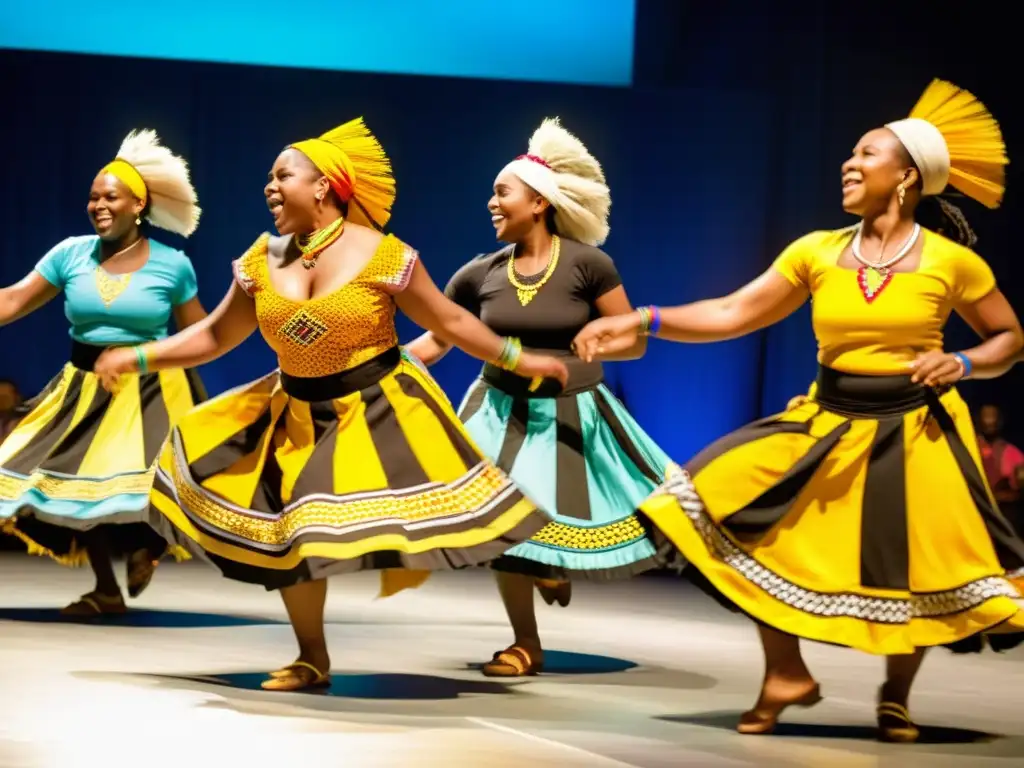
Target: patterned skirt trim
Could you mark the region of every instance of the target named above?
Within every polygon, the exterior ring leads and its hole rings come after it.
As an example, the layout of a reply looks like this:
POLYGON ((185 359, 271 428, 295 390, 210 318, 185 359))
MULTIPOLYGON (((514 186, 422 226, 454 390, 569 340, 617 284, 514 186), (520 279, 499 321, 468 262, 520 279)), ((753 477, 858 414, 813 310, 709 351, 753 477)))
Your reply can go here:
POLYGON ((603 383, 566 396, 541 397, 509 393, 512 386, 483 376, 468 391, 459 412, 466 428, 482 451, 493 459, 533 501, 555 518, 529 540, 514 547, 492 564, 493 569, 522 573, 545 579, 579 579, 602 580, 628 577, 663 565, 677 554, 662 536, 657 542, 648 520, 635 509, 664 479, 669 460, 603 383))
POLYGON ((1020 591, 1024 584, 1024 545, 998 511, 981 471, 969 410, 954 390, 939 396, 922 391, 920 405, 912 401, 879 413, 910 390, 906 377, 892 377, 891 390, 859 404, 835 395, 837 388, 866 398, 861 379, 877 388, 879 377, 852 377, 823 369, 816 399, 742 429, 710 446, 641 505, 725 603, 770 626, 801 637, 880 654, 907 654, 919 647, 946 645, 958 650, 980 650, 980 633, 990 632, 1008 635, 991 645, 1006 648, 1024 640, 1024 619, 1020 591))
POLYGON ((173 421, 206 397, 199 379, 193 371, 170 371, 141 375, 124 375, 116 394, 105 391, 94 374, 68 363, 43 391, 26 405, 27 414, 0 447, 0 529, 23 540, 32 554, 46 555, 65 565, 80 565, 87 561, 80 534, 96 527, 109 524, 119 547, 126 550, 159 543, 146 522, 157 456, 173 421))
POLYGON ((227 577, 275 589, 334 574, 369 569, 419 571, 446 570, 484 564, 539 530, 548 521, 502 472, 478 453, 437 384, 419 366, 394 351, 329 381, 309 380, 302 384, 305 401, 288 394, 298 386, 277 372, 206 402, 179 422, 161 456, 153 493, 154 524, 167 539, 217 567, 227 577))

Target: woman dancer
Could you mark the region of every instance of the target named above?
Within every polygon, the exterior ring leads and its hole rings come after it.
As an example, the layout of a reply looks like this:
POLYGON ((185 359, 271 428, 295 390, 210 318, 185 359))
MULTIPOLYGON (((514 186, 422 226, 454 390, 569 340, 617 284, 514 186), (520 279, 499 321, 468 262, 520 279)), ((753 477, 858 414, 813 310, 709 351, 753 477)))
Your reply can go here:
POLYGON ((0 326, 30 314, 64 291, 72 345, 70 361, 36 398, 20 407, 26 414, 0 447, 0 527, 26 541, 30 553, 46 554, 62 564, 76 565, 88 560, 96 579, 95 588, 64 609, 65 615, 96 616, 125 613, 126 606, 111 564, 112 537, 128 554, 127 577, 129 595, 136 598, 149 583, 163 544, 146 523, 155 461, 171 424, 204 397, 198 377, 189 370, 125 376, 112 395, 101 387, 92 367, 104 348, 166 337, 171 316, 180 330, 207 316, 197 297, 196 275, 187 256, 143 234, 142 221, 186 237, 197 228, 200 212, 185 162, 160 144, 154 131, 129 133, 113 161, 94 178, 86 210, 97 235, 70 237, 52 248, 23 280, 0 291, 0 326))
MULTIPOLYGON (((574 335, 592 318, 626 313, 632 309, 613 261, 597 247, 608 237, 609 192, 601 167, 581 142, 551 118, 534 132, 527 152, 498 173, 489 206, 498 239, 512 244, 470 262, 457 272, 446 289, 447 295, 482 319, 494 332, 516 336, 528 347, 574 360, 566 389, 550 385, 532 392, 526 379, 488 364, 465 398, 459 414, 477 445, 555 520, 494 562, 499 588, 514 634, 514 642, 483 667, 485 676, 532 676, 543 669, 543 653, 534 608, 534 580, 547 603, 569 604, 569 578, 609 579, 637 574, 665 561, 634 513, 635 507, 663 481, 668 460, 603 383, 600 362, 581 363, 569 349, 574 335)), ((429 332, 406 348, 429 365, 439 359, 451 346, 429 332)), ((642 356, 646 340, 641 337, 614 358, 629 359, 642 356)))
MULTIPOLYGON (((295 690, 329 685, 330 662, 322 623, 328 575, 367 569, 451 569, 487 562, 540 529, 548 520, 474 447, 437 384, 399 351, 394 322, 395 304, 414 320, 477 356, 528 376, 567 378, 564 363, 522 351, 517 341, 500 339, 467 312, 446 299, 430 279, 416 252, 393 236, 377 232, 388 221, 395 193, 390 162, 360 119, 282 150, 270 172, 265 194, 281 239, 263 235, 234 265, 236 281, 209 319, 172 338, 128 350, 110 350, 97 365, 102 374, 193 366, 217 358, 237 346, 258 327, 279 358, 280 370, 211 400, 182 419, 161 456, 154 496, 158 526, 169 540, 218 567, 226 577, 280 590, 298 641, 299 660, 272 674, 264 689, 295 690)), ((400 589, 403 572, 391 570, 384 594, 400 589)))
MULTIPOLYGON (((817 703, 820 690, 801 657, 798 637, 842 645, 887 656, 887 678, 879 693, 877 719, 881 739, 913 742, 919 735, 907 708, 911 685, 929 646, 955 645, 954 650, 980 649, 983 632, 1024 632, 1024 616, 1017 602, 1024 579, 1024 546, 999 512, 982 474, 970 413, 953 385, 965 377, 990 378, 1005 372, 1022 346, 1022 328, 985 262, 971 250, 914 223, 919 203, 951 186, 994 209, 1001 202, 1007 158, 999 126, 973 95, 946 82, 934 81, 909 117, 866 133, 842 168, 844 210, 862 218, 854 228, 809 234, 787 248, 767 273, 728 297, 597 321, 575 339, 581 357, 632 345, 644 331, 675 341, 705 342, 738 337, 782 319, 813 295, 813 322, 819 345, 819 374, 808 398, 797 398, 790 410, 746 427, 710 446, 641 507, 669 536, 723 598, 758 621, 767 667, 759 701, 738 723, 742 733, 770 733, 784 707, 817 703), (965 351, 945 353, 941 328, 955 309, 984 341, 965 351)), ((971 242, 961 214, 942 204, 951 215, 948 230, 971 242)), ((986 639, 996 648, 1018 643, 1022 637, 991 634, 986 639)))

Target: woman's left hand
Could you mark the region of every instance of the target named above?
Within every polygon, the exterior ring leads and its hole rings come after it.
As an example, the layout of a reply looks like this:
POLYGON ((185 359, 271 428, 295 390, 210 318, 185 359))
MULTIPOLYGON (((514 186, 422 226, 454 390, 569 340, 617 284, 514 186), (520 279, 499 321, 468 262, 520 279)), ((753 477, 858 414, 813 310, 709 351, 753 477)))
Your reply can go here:
POLYGON ((94 366, 94 373, 99 377, 102 387, 111 392, 116 391, 118 380, 122 374, 134 372, 138 370, 138 358, 133 348, 110 348, 101 353, 94 366))
POLYGON ((965 371, 964 367, 960 360, 952 354, 936 350, 921 354, 911 365, 912 375, 912 381, 928 387, 946 386, 954 384, 961 380, 965 371))

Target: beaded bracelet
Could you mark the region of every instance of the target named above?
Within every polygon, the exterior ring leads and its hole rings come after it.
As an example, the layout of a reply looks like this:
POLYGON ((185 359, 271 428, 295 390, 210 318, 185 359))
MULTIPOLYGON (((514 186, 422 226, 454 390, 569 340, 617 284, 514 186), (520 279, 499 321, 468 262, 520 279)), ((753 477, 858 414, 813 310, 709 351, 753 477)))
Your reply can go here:
POLYGON ((138 372, 142 374, 148 373, 148 357, 142 345, 134 346, 134 351, 136 355, 138 372))
POLYGON ((647 306, 636 309, 640 316, 640 333, 643 335, 656 335, 660 327, 661 319, 659 309, 654 306, 647 306))
POLYGON ((508 371, 514 372, 519 362, 522 353, 521 344, 518 339, 506 336, 500 353, 494 364, 498 367, 508 371))
POLYGON ((960 363, 962 371, 960 379, 966 379, 970 377, 973 367, 971 360, 967 356, 967 355, 961 352, 956 352, 951 355, 960 363))

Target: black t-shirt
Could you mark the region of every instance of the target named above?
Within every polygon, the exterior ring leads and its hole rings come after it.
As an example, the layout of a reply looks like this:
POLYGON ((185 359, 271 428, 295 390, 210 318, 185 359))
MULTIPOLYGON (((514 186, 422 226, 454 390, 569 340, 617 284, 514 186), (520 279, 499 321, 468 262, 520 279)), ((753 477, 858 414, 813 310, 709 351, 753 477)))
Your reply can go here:
MULTIPOLYGON (((596 300, 623 283, 611 258, 600 249, 562 238, 560 242, 559 260, 550 277, 526 306, 522 305, 508 277, 508 264, 513 246, 477 257, 460 268, 448 283, 445 292, 450 299, 474 314, 498 335, 518 337, 524 348, 552 352, 571 361, 568 391, 593 385, 602 379, 600 363, 584 364, 572 355, 570 345, 577 334, 587 323, 601 315, 596 306, 596 300)), ((543 277, 544 271, 526 278, 516 273, 521 285, 534 285, 543 277)))
MULTIPOLYGON (((520 302, 515 288, 508 279, 508 262, 512 252, 512 245, 493 253, 479 256, 460 268, 448 283, 445 291, 448 297, 477 316, 498 335, 518 337, 525 348, 568 351, 573 338, 590 321, 600 316, 596 306, 597 299, 622 284, 621 279, 611 258, 599 249, 573 241, 561 239, 559 261, 552 275, 524 308, 520 302)), ((543 273, 525 278, 517 274, 517 280, 524 285, 533 285, 541 279, 543 273)))

